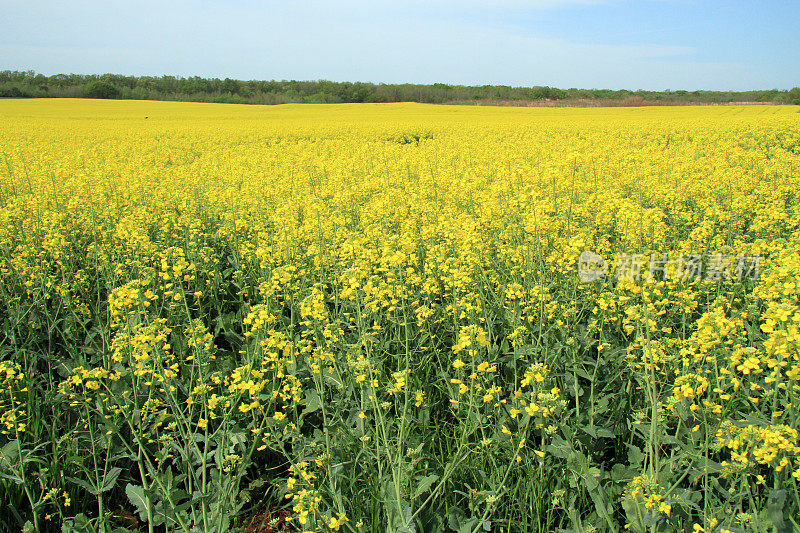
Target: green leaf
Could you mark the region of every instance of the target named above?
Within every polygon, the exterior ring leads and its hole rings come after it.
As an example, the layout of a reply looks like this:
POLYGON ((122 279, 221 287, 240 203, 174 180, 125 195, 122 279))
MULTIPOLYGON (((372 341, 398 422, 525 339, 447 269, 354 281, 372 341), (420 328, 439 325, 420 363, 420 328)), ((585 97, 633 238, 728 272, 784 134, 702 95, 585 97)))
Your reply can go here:
POLYGON ((545 451, 556 457, 560 458, 565 459, 572 453, 574 449, 570 443, 559 437, 553 437, 552 444, 548 444, 545 448, 545 451))
POLYGON ((10 464, 13 460, 14 461, 19 457, 20 451, 18 440, 14 440, 10 441, 6 444, 0 450, 0 464, 6 463, 10 464))
POLYGON ((66 481, 67 480, 83 488, 91 494, 97 496, 99 492, 96 487, 92 486, 87 482, 78 478, 72 477, 66 477, 66 481))
POLYGON ((429 490, 432 485, 439 479, 438 475, 430 475, 421 479, 418 484, 414 492, 413 498, 417 498, 429 490))
POLYGON ((787 491, 784 489, 779 489, 777 490, 773 489, 770 494, 767 506, 770 520, 775 528, 782 528, 785 522, 783 512, 785 503, 787 496, 787 491))
POLYGON ((448 526, 450 530, 457 531, 466 518, 465 512, 458 507, 454 506, 449 509, 448 515, 448 526))
POLYGON ((634 468, 638 468, 642 463, 645 457, 645 455, 640 448, 634 445, 630 444, 626 444, 628 451, 628 457, 629 465, 634 468))
POLYGON ((675 436, 667 434, 661 435, 661 439, 664 444, 672 444, 676 445, 680 444, 680 442, 675 436))
POLYGON ((7 479, 14 482, 15 484, 19 485, 23 483, 23 481, 20 477, 12 475, 0 473, 0 478, 7 479))
POLYGON ((591 436, 595 438, 615 438, 616 436, 613 431, 602 427, 591 426, 585 426, 581 428, 591 436))
POLYGON ((300 418, 301 420, 307 415, 316 411, 320 409, 320 404, 318 396, 315 391, 310 390, 306 392, 306 406, 301 413, 300 418))
POLYGON ((475 527, 477 523, 477 519, 471 517, 469 520, 461 524, 458 530, 458 533, 471 533, 475 527))
POLYGON ((100 492, 106 492, 111 489, 115 486, 122 469, 118 467, 113 467, 106 475, 105 479, 105 483, 102 488, 100 492))
POLYGON ((147 519, 148 502, 143 487, 130 484, 126 484, 126 494, 130 502, 135 506, 141 520, 144 521, 147 519))
POLYGON ((71 519, 65 520, 62 526, 62 533, 95 533, 96 530, 91 520, 84 514, 80 513, 71 519))

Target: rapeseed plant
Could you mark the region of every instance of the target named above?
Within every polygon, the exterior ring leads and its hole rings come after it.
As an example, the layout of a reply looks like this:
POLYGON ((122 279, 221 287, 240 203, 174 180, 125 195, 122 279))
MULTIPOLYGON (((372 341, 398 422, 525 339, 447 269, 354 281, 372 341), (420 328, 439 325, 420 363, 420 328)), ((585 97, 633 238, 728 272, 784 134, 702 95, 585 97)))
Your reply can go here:
POLYGON ((618 109, 529 109, 429 106, 413 104, 253 107, 159 102, 54 100, 0 101, 0 298, 0 521, 7 530, 113 531, 119 528, 195 532, 242 530, 251 514, 282 509, 293 528, 306 531, 782 531, 798 528, 800 465, 800 203, 800 130, 795 109, 785 106, 618 109), (579 257, 585 250, 606 261, 597 279, 579 276, 579 257))

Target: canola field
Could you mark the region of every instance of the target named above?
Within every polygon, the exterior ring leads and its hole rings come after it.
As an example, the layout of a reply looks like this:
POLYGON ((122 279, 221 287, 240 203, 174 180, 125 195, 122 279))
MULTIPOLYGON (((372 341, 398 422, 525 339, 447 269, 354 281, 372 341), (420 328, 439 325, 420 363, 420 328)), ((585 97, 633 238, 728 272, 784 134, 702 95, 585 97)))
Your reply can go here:
POLYGON ((777 532, 798 530, 800 511, 800 113, 796 106, 575 109, 528 109, 388 104, 249 106, 154 102, 51 99, 0 102, 0 531, 122 532, 329 531, 398 533, 574 531, 777 532))

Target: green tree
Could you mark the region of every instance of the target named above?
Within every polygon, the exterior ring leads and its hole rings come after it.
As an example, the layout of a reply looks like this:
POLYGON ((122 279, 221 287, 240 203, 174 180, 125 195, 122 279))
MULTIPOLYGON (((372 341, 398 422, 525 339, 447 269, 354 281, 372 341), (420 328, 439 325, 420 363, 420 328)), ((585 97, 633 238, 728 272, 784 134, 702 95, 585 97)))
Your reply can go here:
POLYGON ((118 88, 110 83, 102 81, 93 81, 88 84, 86 88, 86 97, 90 98, 109 99, 117 98, 119 96, 120 92, 118 88))
POLYGON ((800 87, 795 87, 788 91, 788 99, 792 104, 796 105, 800 105, 800 87))

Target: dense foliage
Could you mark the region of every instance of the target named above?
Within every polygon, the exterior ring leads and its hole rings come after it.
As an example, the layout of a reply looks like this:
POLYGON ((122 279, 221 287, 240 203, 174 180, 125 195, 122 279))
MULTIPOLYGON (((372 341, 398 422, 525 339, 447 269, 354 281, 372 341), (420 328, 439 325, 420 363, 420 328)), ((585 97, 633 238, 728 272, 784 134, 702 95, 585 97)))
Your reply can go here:
POLYGON ((368 532, 692 531, 697 532, 792 531, 800 514, 800 351, 800 115, 795 107, 779 106, 607 109, 538 109, 451 107, 404 104, 259 107, 159 102, 41 100, 0 102, 0 512, 4 531, 271 531, 252 522, 253 516, 291 530, 368 532), (610 260, 608 272, 594 280, 579 277, 577 260, 587 250, 610 260), (626 280, 622 253, 671 259, 626 280), (715 257, 763 257, 758 274, 721 266, 715 257), (679 260, 696 253, 703 276, 683 276, 679 260))
POLYGON ((214 78, 163 76, 159 77, 145 76, 59 74, 48 76, 30 71, 7 71, 0 71, 0 97, 78 97, 264 104, 297 103, 412 102, 431 103, 479 103, 483 102, 517 104, 547 101, 554 104, 577 105, 629 105, 752 102, 791 104, 800 105, 800 88, 788 90, 718 91, 649 91, 585 89, 561 89, 544 86, 516 87, 488 85, 480 86, 463 86, 438 83, 430 85, 416 84, 384 84, 319 81, 246 81, 214 78), (107 84, 103 93, 96 91, 97 83, 107 84))

